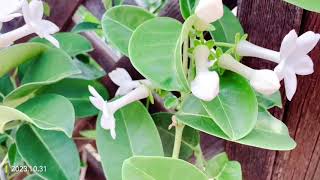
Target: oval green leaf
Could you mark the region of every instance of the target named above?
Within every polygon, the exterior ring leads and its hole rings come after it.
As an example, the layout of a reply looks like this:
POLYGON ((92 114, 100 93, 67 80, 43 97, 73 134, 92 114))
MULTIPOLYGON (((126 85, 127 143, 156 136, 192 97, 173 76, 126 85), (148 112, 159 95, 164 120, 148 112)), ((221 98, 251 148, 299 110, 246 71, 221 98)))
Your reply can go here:
POLYGON ((117 136, 115 140, 111 138, 110 132, 104 129, 100 125, 100 120, 97 124, 96 130, 97 132, 97 145, 99 153, 101 156, 102 163, 105 174, 109 180, 121 180, 121 168, 124 161, 128 158, 139 155, 148 156, 163 156, 163 149, 161 144, 161 140, 155 125, 150 115, 144 106, 139 102, 135 102, 117 111, 115 115, 116 121, 116 130, 117 136))
POLYGON ((196 6, 196 0, 181 0, 179 1, 180 5, 180 10, 182 15, 184 19, 186 19, 193 14, 196 6))
POLYGON ((8 106, 15 107, 20 104, 33 97, 36 92, 42 87, 46 85, 52 84, 57 82, 72 75, 79 74, 80 72, 74 64, 71 59, 62 49, 51 48, 46 51, 42 53, 39 57, 33 60, 28 66, 24 74, 24 76, 21 82, 21 86, 13 91, 4 98, 4 104, 8 106))
POLYGON ((21 126, 17 131, 16 136, 16 142, 18 150, 21 155, 28 165, 33 167, 37 167, 39 171, 34 172, 40 176, 47 179, 58 180, 79 180, 80 166, 80 161, 78 153, 76 146, 73 141, 64 134, 65 133, 54 131, 48 131, 39 129, 34 126, 26 124, 21 126), (46 168, 41 171, 40 172, 40 167, 46 168))
POLYGON ((208 180, 208 177, 193 165, 185 161, 178 159, 169 158, 163 157, 143 157, 139 156, 137 157, 133 157, 125 161, 123 165, 122 176, 122 180, 175 180, 179 179, 184 180, 208 180))
MULTIPOLYGON (((64 50, 67 53, 71 56, 77 56, 75 55, 86 53, 93 50, 93 48, 89 40, 88 40, 83 36, 79 34, 75 33, 67 32, 63 32, 65 33, 58 33, 54 35, 53 36, 59 41, 60 45, 60 49, 64 50)), ((35 42, 42 43, 50 47, 54 48, 55 46, 47 40, 42 38, 36 37, 31 40, 31 42, 35 42)))
POLYGON ((124 54, 128 56, 128 49, 129 41, 134 30, 140 25, 146 21, 155 17, 154 15, 141 8, 134 6, 125 5, 123 6, 117 6, 110 9, 106 12, 102 20, 102 27, 107 39, 110 43, 116 47, 124 54))
MULTIPOLYGON (((152 115, 160 135, 165 156, 170 157, 172 156, 172 153, 174 144, 175 136, 175 130, 173 127, 170 131, 168 128, 171 123, 172 125, 172 119, 173 114, 169 113, 157 113, 152 115)), ((182 139, 180 153, 179 155, 181 159, 187 160, 192 156, 195 149, 198 144, 199 144, 200 140, 200 137, 199 132, 187 126, 184 129, 182 139)))
POLYGON ((307 10, 315 12, 320 13, 320 4, 318 0, 306 0, 308 1, 304 0, 283 0, 289 3, 297 6, 307 10))
POLYGON ((132 64, 144 77, 152 81, 156 85, 165 90, 170 91, 188 91, 188 82, 184 74, 182 66, 181 42, 181 38, 182 27, 181 23, 173 19, 164 17, 160 17, 149 20, 137 28, 132 35, 129 45, 129 53, 132 64))
POLYGON ((67 98, 73 105, 75 109, 76 117, 79 118, 94 116, 98 114, 98 110, 90 103, 89 96, 91 95, 89 91, 88 92, 88 87, 89 85, 94 87, 104 99, 108 99, 108 93, 106 89, 103 85, 96 81, 91 81, 79 79, 65 79, 57 83, 47 86, 40 90, 41 95, 42 94, 49 93, 59 94, 67 98))

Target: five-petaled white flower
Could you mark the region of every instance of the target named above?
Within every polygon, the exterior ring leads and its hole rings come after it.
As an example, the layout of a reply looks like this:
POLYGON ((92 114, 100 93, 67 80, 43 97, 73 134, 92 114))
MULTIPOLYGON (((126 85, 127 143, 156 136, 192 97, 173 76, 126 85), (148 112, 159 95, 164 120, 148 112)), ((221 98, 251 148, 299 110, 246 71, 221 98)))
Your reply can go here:
POLYGON ((22 11, 24 19, 26 23, 25 25, 19 28, 4 34, 0 34, 0 48, 6 47, 12 44, 17 40, 33 33, 36 33, 40 38, 44 38, 48 40, 50 42, 57 47, 59 47, 59 42, 50 34, 53 34, 59 31, 59 28, 53 23, 47 20, 42 19, 44 11, 42 1, 38 0, 33 0, 29 3, 25 0, 23 0, 22 7, 22 11))
POLYGON ((198 30, 203 31, 207 28, 209 24, 219 19, 223 16, 224 10, 222 0, 200 0, 195 10, 195 12, 196 16, 203 22, 197 22, 195 25, 198 30))
POLYGON ((236 60, 230 55, 229 54, 225 54, 220 57, 219 64, 219 66, 225 69, 230 70, 239 74, 246 78, 250 81, 250 85, 258 92, 265 95, 270 95, 276 92, 280 87, 280 83, 276 73, 274 71, 265 69, 260 70, 256 70, 244 65, 236 60))
MULTIPOLYGON (((123 96, 113 101, 109 102, 105 101, 101 95, 91 86, 89 86, 89 90, 92 96, 89 97, 90 101, 95 107, 101 111, 102 111, 101 120, 101 124, 102 128, 109 130, 112 137, 114 140, 116 137, 116 133, 115 129, 116 125, 116 120, 114 116, 114 114, 116 111, 129 104, 136 101, 147 98, 149 95, 149 89, 143 84, 139 82, 138 83, 140 84, 135 84, 136 86, 134 87, 130 86, 130 88, 124 87, 126 88, 122 87, 121 88, 122 82, 119 88, 123 89, 117 93, 122 95, 124 95, 123 96)), ((113 77, 111 78, 114 79, 118 79, 116 80, 124 79, 128 82, 128 77, 115 77, 115 73, 117 75, 122 75, 127 74, 124 76, 128 76, 127 75, 131 78, 129 74, 123 69, 118 68, 115 72, 111 72, 113 77)), ((145 82, 149 83, 147 81, 147 80, 145 82)))
POLYGON ((219 91, 219 77, 216 71, 209 71, 209 63, 208 58, 210 54, 210 51, 208 47, 204 45, 200 45, 195 48, 194 53, 196 68, 196 75, 195 79, 191 82, 191 90, 193 94, 194 95, 200 99, 206 101, 210 101, 212 100, 218 95, 219 91))
POLYGON ((22 16, 22 14, 17 11, 21 8, 22 2, 21 0, 0 0, 0 30, 2 26, 3 21, 4 22, 6 22, 10 21, 15 18, 18 17, 22 16))
POLYGON ((281 45, 280 52, 275 51, 263 48, 255 45, 247 41, 242 41, 238 44, 237 49, 238 54, 242 56, 248 56, 257 57, 268 60, 278 63, 275 69, 280 81, 284 79, 287 99, 290 101, 294 95, 296 91, 297 87, 297 79, 296 75, 308 75, 314 72, 312 59, 307 55, 317 44, 320 38, 320 34, 309 31, 303 34, 299 38, 294 29, 287 34, 283 40, 281 45))

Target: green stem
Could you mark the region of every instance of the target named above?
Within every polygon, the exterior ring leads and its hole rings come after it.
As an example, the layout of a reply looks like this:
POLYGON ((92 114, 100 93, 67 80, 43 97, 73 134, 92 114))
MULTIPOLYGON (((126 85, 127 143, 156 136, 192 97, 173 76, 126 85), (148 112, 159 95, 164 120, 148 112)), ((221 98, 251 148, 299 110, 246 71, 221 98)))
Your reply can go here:
POLYGON ((231 48, 235 46, 234 44, 222 42, 216 42, 214 43, 215 45, 216 46, 229 47, 231 48))
POLYGON ((177 122, 177 124, 175 128, 175 139, 173 151, 172 158, 178 159, 179 157, 180 150, 182 138, 183 130, 185 125, 181 123, 177 122))
POLYGON ((187 74, 188 70, 188 51, 189 45, 188 38, 186 39, 184 39, 183 46, 183 63, 184 73, 187 74))
POLYGON ((206 161, 203 155, 202 148, 201 150, 200 142, 195 148, 194 153, 196 160, 196 164, 199 169, 204 170, 205 170, 206 165, 206 161))

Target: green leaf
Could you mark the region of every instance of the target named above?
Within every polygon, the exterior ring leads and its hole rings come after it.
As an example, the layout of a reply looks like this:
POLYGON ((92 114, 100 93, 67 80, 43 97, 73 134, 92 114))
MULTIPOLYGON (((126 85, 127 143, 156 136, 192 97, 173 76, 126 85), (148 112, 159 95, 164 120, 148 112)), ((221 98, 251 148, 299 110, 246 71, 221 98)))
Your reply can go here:
POLYGON ((4 96, 5 96, 11 92, 13 89, 14 91, 14 85, 11 80, 9 75, 8 74, 4 75, 4 76, 0 78, 0 93, 4 96))
POLYGON ((102 0, 102 2, 106 10, 107 10, 112 7, 112 0, 102 0))
POLYGON ((164 17, 158 17, 150 20, 139 26, 133 34, 129 46, 129 53, 132 64, 143 76, 151 81, 162 89, 169 91, 188 91, 188 82, 184 74, 182 66, 181 43, 181 35, 182 27, 181 23, 173 19, 164 17))
POLYGON ((260 106, 266 109, 271 109, 269 108, 277 107, 282 108, 282 101, 280 91, 277 91, 277 92, 269 96, 263 95, 260 93, 256 92, 256 96, 258 101, 259 106, 260 106))
POLYGON ((258 106, 255 94, 251 87, 248 83, 247 80, 236 74, 230 72, 226 72, 220 79, 220 92, 218 96, 213 100, 209 102, 199 100, 194 97, 189 97, 183 106, 182 111, 188 113, 196 111, 200 109, 202 112, 204 108, 209 116, 221 129, 230 139, 235 140, 242 138, 251 132, 255 125, 257 120, 258 110, 258 106), (197 104, 200 106, 195 108, 193 104, 197 104))
MULTIPOLYGON (((90 42, 83 36, 79 34, 70 32, 65 32, 63 33, 58 33, 54 35, 53 36, 59 41, 60 45, 60 49, 64 50, 67 53, 71 56, 75 56, 79 54, 85 53, 93 50, 93 48, 90 42)), ((37 42, 42 43, 54 48, 55 46, 47 40, 42 38, 36 37, 31 40, 31 42, 37 42)))
POLYGON ((235 161, 229 161, 229 160, 226 153, 220 153, 213 158, 208 161, 207 164, 206 168, 206 172, 210 178, 214 178, 216 180, 242 180, 242 175, 241 166, 239 162, 235 161))
POLYGON ((16 144, 12 144, 9 148, 8 153, 8 158, 11 166, 15 166, 20 165, 18 164, 22 162, 22 159, 18 151, 17 150, 16 144))
POLYGON ((211 31, 210 33, 213 38, 215 41, 231 43, 235 43, 235 37, 237 33, 240 33, 242 36, 244 33, 243 29, 239 21, 235 15, 225 6, 224 7, 224 13, 223 17, 213 23, 214 28, 215 26, 215 31, 211 31))
POLYGON ((101 25, 101 24, 90 22, 82 22, 78 24, 72 29, 72 32, 77 33, 85 32, 89 31, 93 31, 100 30, 102 28, 101 25))
POLYGON ((179 1, 180 3, 180 10, 182 15, 184 19, 186 19, 193 14, 196 6, 196 0, 181 0, 179 1))
POLYGON ((99 66, 91 59, 90 59, 88 63, 85 63, 79 60, 74 59, 76 60, 73 61, 75 65, 81 72, 82 73, 71 76, 71 78, 81 79, 90 80, 95 80, 101 78, 106 75, 105 71, 99 66))
POLYGON ((102 19, 102 27, 108 41, 120 50, 120 52, 128 56, 128 44, 134 30, 140 25, 146 21, 150 19, 154 18, 154 15, 141 8, 134 6, 125 5, 123 6, 117 6, 112 8, 107 11, 102 19))
POLYGON ((73 128, 74 128, 75 116, 74 109, 70 101, 64 97, 59 95, 53 94, 45 94, 47 95, 36 96, 36 97, 17 107, 18 111, 19 110, 31 118, 33 123, 38 127, 42 129, 49 130, 63 131, 67 135, 70 137, 72 136, 73 128))
POLYGON ((44 178, 55 180, 79 180, 80 165, 80 161, 78 153, 76 146, 73 141, 69 138, 62 132, 41 130, 31 125, 26 125, 21 126, 17 131, 16 136, 16 142, 18 150, 21 155, 26 162, 30 166, 45 167, 46 170, 35 172, 39 175, 44 178))
POLYGON ((185 161, 179 159, 175 159, 163 157, 143 157, 133 157, 126 160, 123 165, 122 176, 122 180, 175 180, 179 179, 184 180, 209 180, 201 171, 191 164, 185 161))
POLYGON ((289 3, 297 6, 307 10, 315 12, 320 13, 320 4, 318 0, 306 0, 308 1, 304 0, 283 0, 289 3))
POLYGON ((96 128, 97 132, 97 145, 99 153, 101 156, 102 163, 105 174, 109 180, 121 180, 121 167, 124 160, 133 156, 143 155, 144 156, 163 156, 163 148, 161 144, 161 140, 155 125, 151 117, 145 107, 139 102, 135 102, 117 111, 115 115, 116 121, 116 130, 117 136, 115 140, 111 138, 110 132, 102 128, 99 121, 96 128))
MULTIPOLYGON (((208 114, 201 114, 183 113, 179 115, 176 115, 177 119, 189 126, 206 133, 226 140, 231 141, 242 144, 270 150, 291 150, 295 148, 296 144, 290 136, 287 128, 285 124, 279 120, 275 118, 268 112, 262 108, 259 108, 258 120, 255 127, 248 135, 241 139, 237 140, 233 140, 228 137, 211 118, 208 117, 208 114)), ((194 104, 194 106, 199 106, 198 104, 194 104)), ((203 110, 200 111, 203 112, 203 110)))
MULTIPOLYGON (((174 145, 175 134, 175 130, 173 127, 170 131, 168 128, 169 126, 172 122, 171 117, 174 115, 170 113, 157 113, 152 115, 160 135, 165 156, 170 157, 172 156, 173 147, 174 145)), ((180 158, 186 160, 187 160, 192 156, 195 149, 198 144, 199 144, 200 140, 200 136, 198 132, 192 128, 186 126, 184 129, 182 138, 182 142, 180 152, 180 158)))
POLYGON ((65 79, 63 80, 45 87, 41 90, 40 91, 41 94, 50 93, 59 94, 67 98, 73 105, 75 109, 76 116, 77 118, 81 118, 93 116, 97 115, 99 111, 90 103, 89 96, 91 95, 89 91, 88 90, 88 85, 92 86, 98 91, 100 95, 106 99, 108 99, 108 93, 103 85, 96 81, 91 81, 79 79, 65 79))
POLYGON ((48 49, 48 47, 42 44, 38 43, 21 43, 23 44, 14 45, 0 50, 0 58, 1 56, 0 65, 0 77, 8 73, 15 68, 21 64, 27 61, 37 57, 41 55, 41 53, 48 49))
POLYGON ((33 60, 28 66, 25 71, 24 76, 21 82, 21 86, 13 91, 5 97, 4 101, 3 101, 5 105, 9 106, 14 107, 24 102, 34 96, 35 93, 41 88, 46 85, 52 84, 57 82, 72 75, 80 73, 80 72, 72 62, 72 59, 62 50, 54 48, 51 48, 46 51, 42 53, 39 57, 33 60))
POLYGON ((87 130, 85 131, 80 131, 80 135, 86 138, 95 140, 97 136, 96 130, 87 130))
POLYGON ((23 180, 45 180, 39 176, 35 174, 31 174, 33 175, 30 175, 24 178, 23 180))

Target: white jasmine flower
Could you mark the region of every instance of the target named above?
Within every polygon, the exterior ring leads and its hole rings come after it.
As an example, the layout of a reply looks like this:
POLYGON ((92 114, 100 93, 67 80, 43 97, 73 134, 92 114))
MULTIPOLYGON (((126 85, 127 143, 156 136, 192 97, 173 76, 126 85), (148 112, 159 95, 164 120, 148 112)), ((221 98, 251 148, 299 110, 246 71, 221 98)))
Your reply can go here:
POLYGON ((0 30, 2 26, 3 21, 4 22, 6 22, 10 21, 15 18, 18 17, 22 16, 22 14, 17 12, 21 7, 22 3, 22 1, 20 0, 0 0, 0 30))
POLYGON ((33 0, 29 3, 29 5, 27 1, 23 1, 22 10, 24 18, 24 19, 26 23, 25 25, 19 28, 4 34, 0 35, 0 48, 2 47, 6 47, 12 44, 17 40, 33 33, 36 33, 39 37, 47 39, 50 42, 57 47, 59 47, 59 42, 50 34, 53 34, 59 31, 59 28, 53 23, 47 20, 42 19, 44 11, 42 1, 37 0, 33 0))
POLYGON ((212 100, 218 95, 219 91, 219 78, 218 74, 214 71, 209 71, 209 66, 208 59, 210 52, 210 51, 207 46, 203 45, 200 45, 195 48, 194 52, 196 67, 196 75, 195 79, 191 82, 191 90, 193 94, 194 95, 200 99, 206 101, 210 101, 212 100))
POLYGON ((249 80, 252 87, 258 92, 265 95, 271 95, 277 91, 280 87, 279 79, 278 79, 277 75, 274 71, 265 69, 261 70, 256 70, 246 66, 235 60, 232 56, 228 54, 224 54, 220 59, 219 62, 219 66, 225 69, 230 70, 237 73, 241 75, 249 80))
POLYGON ((115 95, 118 96, 124 95, 128 93, 142 84, 146 85, 147 86, 151 86, 151 82, 147 80, 132 80, 131 76, 129 74, 125 69, 121 68, 118 68, 108 74, 111 80, 119 87, 115 95))
POLYGON ((145 80, 139 81, 133 81, 127 71, 121 68, 119 68, 109 74, 110 78, 119 86, 118 92, 117 90, 118 95, 123 95, 123 96, 113 101, 109 102, 105 101, 102 97, 93 87, 89 86, 89 90, 92 96, 89 97, 91 103, 98 109, 102 112, 101 120, 101 124, 102 128, 109 130, 112 137, 114 140, 116 137, 116 133, 115 129, 116 125, 116 121, 114 115, 116 111, 129 104, 136 101, 147 98, 149 95, 149 89, 145 86, 149 84, 149 81, 145 80), (126 83, 132 84, 127 86, 126 83))
POLYGON ((294 95, 297 88, 297 79, 296 75, 308 75, 314 72, 312 59, 307 55, 317 44, 320 38, 320 35, 310 31, 302 34, 299 38, 294 29, 287 34, 283 40, 281 45, 280 52, 275 51, 263 48, 255 45, 247 41, 241 41, 237 48, 237 52, 242 56, 248 56, 257 57, 279 63, 275 70, 280 80, 284 80, 287 99, 291 100, 294 95))
POLYGON ((214 22, 222 17, 224 12, 222 0, 200 0, 195 10, 195 12, 196 16, 200 19, 200 23, 199 21, 195 23, 195 26, 197 30, 202 31, 206 30, 209 26, 210 23, 214 22))

